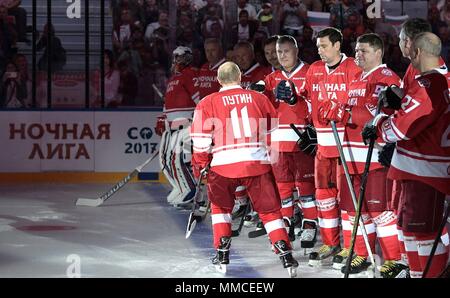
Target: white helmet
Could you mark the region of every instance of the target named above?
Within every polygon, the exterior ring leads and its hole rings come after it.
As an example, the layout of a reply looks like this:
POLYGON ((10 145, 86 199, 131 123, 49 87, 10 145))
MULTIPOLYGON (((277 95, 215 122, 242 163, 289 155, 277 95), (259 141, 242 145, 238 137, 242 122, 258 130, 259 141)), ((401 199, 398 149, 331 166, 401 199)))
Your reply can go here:
POLYGON ((192 63, 193 59, 193 57, 192 50, 188 47, 182 46, 178 46, 173 52, 173 64, 176 64, 182 66, 187 66, 192 63))

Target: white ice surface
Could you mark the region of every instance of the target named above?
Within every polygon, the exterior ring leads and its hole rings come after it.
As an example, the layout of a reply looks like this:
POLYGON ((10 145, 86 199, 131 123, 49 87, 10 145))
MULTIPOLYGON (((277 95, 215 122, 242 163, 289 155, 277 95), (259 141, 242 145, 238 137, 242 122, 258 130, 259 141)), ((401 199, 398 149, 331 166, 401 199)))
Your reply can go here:
MULTIPOLYGON (((193 234, 189 239, 185 240, 185 228, 189 211, 174 208, 166 202, 167 186, 158 184, 140 183, 129 183, 100 207, 85 207, 75 206, 75 202, 78 197, 95 198, 110 188, 111 184, 58 184, 0 185, 0 277, 66 277, 66 271, 73 272, 73 254, 80 259, 79 265, 81 277, 166 277, 181 278, 224 277, 216 272, 210 261, 213 255, 211 222, 209 215, 206 222, 198 224, 193 234)), ((268 239, 264 236, 254 239, 249 239, 246 234, 253 229, 244 227, 240 236, 232 240, 230 263, 226 277, 283 278, 289 276, 277 257, 271 251, 268 239)), ((294 255, 300 263, 298 270, 298 278, 321 277, 341 277, 341 273, 330 268, 312 268, 307 265, 308 256, 296 248, 294 255)), ((300 245, 296 242, 294 248, 300 245)))

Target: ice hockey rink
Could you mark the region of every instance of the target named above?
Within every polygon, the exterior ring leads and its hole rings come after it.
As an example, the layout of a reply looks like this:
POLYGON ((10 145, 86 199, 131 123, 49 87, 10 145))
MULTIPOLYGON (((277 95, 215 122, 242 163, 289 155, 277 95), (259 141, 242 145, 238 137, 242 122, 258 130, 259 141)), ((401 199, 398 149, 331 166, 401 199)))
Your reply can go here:
MULTIPOLYGON (((88 207, 76 206, 75 202, 78 197, 96 198, 110 188, 112 184, 97 184, 93 183, 77 184, 48 183, 0 185, 0 277, 21 278, 29 277, 48 278, 80 277, 85 278, 97 277, 114 278, 118 277, 143 278, 220 278, 224 277, 237 278, 288 278, 288 274, 277 257, 272 253, 267 236, 251 239, 247 237, 247 233, 255 228, 244 227, 239 237, 233 238, 231 252, 230 263, 226 277, 217 272, 209 260, 213 257, 211 221, 209 215, 205 222, 199 223, 189 239, 185 239, 185 230, 189 211, 174 208, 167 203, 165 197, 169 189, 165 184, 137 182, 127 184, 100 207, 88 207)), ((330 268, 312 268, 307 265, 307 257, 296 242, 294 255, 299 262, 298 278, 341 278, 341 273, 330 268)))

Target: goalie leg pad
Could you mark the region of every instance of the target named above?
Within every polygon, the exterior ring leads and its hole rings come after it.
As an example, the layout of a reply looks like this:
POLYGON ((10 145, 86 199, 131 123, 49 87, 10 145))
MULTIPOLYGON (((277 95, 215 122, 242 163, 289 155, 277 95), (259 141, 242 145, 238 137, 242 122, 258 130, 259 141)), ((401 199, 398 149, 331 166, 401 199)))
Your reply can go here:
POLYGON ((173 132, 172 137, 174 141, 170 143, 171 146, 169 163, 171 167, 172 172, 172 176, 175 181, 175 187, 179 193, 178 197, 174 198, 173 203, 177 204, 189 202, 195 194, 195 182, 190 167, 190 163, 185 162, 186 159, 185 154, 186 153, 185 144, 187 141, 190 149, 190 139, 186 138, 189 128, 178 130, 173 132))
POLYGON ((179 192, 177 187, 177 183, 173 177, 172 166, 171 168, 170 158, 171 154, 170 145, 172 139, 172 135, 169 129, 163 132, 161 139, 159 154, 159 160, 160 168, 163 174, 171 185, 173 189, 167 198, 168 202, 171 203, 173 199, 177 197, 179 192))

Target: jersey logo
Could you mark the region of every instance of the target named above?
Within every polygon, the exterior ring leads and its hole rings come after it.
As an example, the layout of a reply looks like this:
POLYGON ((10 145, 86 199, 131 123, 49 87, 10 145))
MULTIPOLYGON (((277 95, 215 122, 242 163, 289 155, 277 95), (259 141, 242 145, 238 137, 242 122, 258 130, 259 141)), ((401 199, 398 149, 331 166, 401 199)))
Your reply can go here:
POLYGON ((386 68, 382 70, 381 73, 386 76, 392 76, 392 72, 388 69, 387 70, 386 68))
POLYGON ((422 79, 418 79, 418 83, 420 87, 427 88, 429 88, 431 84, 431 83, 428 79, 424 78, 420 78, 422 79))

